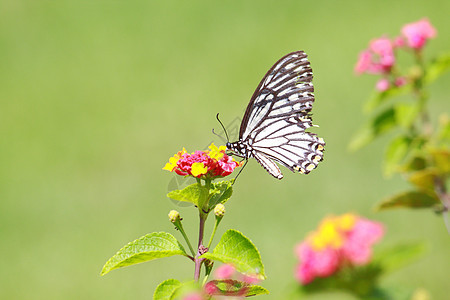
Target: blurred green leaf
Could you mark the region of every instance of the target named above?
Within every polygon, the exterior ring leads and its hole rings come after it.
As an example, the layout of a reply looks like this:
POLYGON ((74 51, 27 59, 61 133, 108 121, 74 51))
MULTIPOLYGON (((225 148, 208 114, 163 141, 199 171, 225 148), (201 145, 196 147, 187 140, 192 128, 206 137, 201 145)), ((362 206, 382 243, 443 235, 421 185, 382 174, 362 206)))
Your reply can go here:
POLYGON ((426 248, 424 243, 420 242, 415 242, 413 243, 401 244, 376 252, 372 261, 372 263, 380 266, 382 270, 383 274, 389 273, 397 270, 417 260, 424 255, 426 248))
POLYGON ((385 102, 390 98, 397 96, 402 95, 410 91, 411 91, 411 85, 404 85, 400 87, 394 87, 382 92, 375 91, 373 94, 366 103, 364 107, 364 111, 366 112, 370 112, 385 102))
POLYGON ((414 172, 409 176, 408 180, 414 185, 420 189, 430 192, 434 194, 435 181, 435 177, 439 174, 436 170, 437 169, 432 169, 428 168, 430 169, 426 169, 414 172))
POLYGON ((176 290, 181 284, 181 282, 175 279, 168 279, 159 284, 155 291, 153 295, 153 300, 170 300, 172 296, 176 290))
POLYGON ((441 145, 448 147, 450 146, 450 118, 445 114, 444 114, 440 116, 439 120, 438 135, 438 144, 441 145))
POLYGON ((405 158, 409 151, 408 151, 410 147, 412 140, 410 137, 404 136, 399 136, 391 141, 391 143, 389 144, 385 154, 384 167, 385 175, 390 175, 399 169, 399 165, 405 158))
POLYGON ((255 276, 260 279, 265 279, 264 268, 259 251, 251 241, 241 233, 233 229, 229 229, 223 234, 218 244, 212 252, 208 252, 200 256, 208 259, 218 261, 232 265, 241 273, 251 276, 255 276))
POLYGON ((414 171, 421 170, 427 167, 427 160, 422 156, 415 154, 417 155, 412 156, 405 164, 401 166, 401 171, 405 172, 409 172, 414 171))
POLYGON ((414 122, 419 112, 418 106, 415 104, 398 103, 394 105, 395 113, 395 121, 396 123, 404 128, 409 129, 410 127, 414 122))
POLYGON ((222 280, 211 280, 208 284, 212 283, 217 287, 218 291, 213 294, 218 296, 222 295, 227 296, 242 296, 247 297, 265 294, 269 294, 268 290, 260 286, 256 285, 251 285, 245 282, 229 279, 222 280))
POLYGON ((442 174, 449 174, 450 172, 450 153, 449 149, 430 149, 429 151, 433 159, 435 166, 439 171, 442 174))
POLYGON ((425 83, 428 84, 432 82, 438 78, 450 69, 450 53, 446 53, 437 57, 436 59, 432 61, 430 65, 426 68, 424 80, 425 83))
POLYGON ((198 204, 204 203, 207 199, 208 195, 209 192, 207 188, 197 183, 195 183, 186 187, 181 190, 177 190, 171 191, 167 194, 167 197, 178 201, 189 202, 199 207, 201 207, 202 206, 198 204))
POLYGON ((384 110, 377 114, 367 125, 357 132, 355 136, 351 140, 349 147, 352 151, 359 149, 369 143, 377 137, 395 127, 396 123, 396 112, 393 106, 389 108, 384 110))
POLYGON ((211 184, 210 194, 212 194, 212 195, 209 201, 209 210, 213 209, 217 204, 222 203, 222 204, 228 201, 228 199, 232 196, 233 188, 232 190, 232 185, 234 180, 233 179, 229 181, 223 181, 211 184))
POLYGON ((370 264, 362 266, 354 266, 350 268, 343 268, 339 271, 331 276, 325 277, 316 277, 311 283, 301 286, 301 293, 304 294, 335 290, 345 291, 364 299, 369 299, 368 296, 373 294, 382 271, 378 265, 370 263, 370 264))
POLYGON ((178 255, 188 256, 187 255, 182 245, 177 241, 175 237, 168 233, 164 232, 155 232, 146 235, 128 244, 122 248, 112 257, 105 263, 101 272, 102 276, 115 269, 140 263, 160 258, 178 255))
POLYGON ((425 192, 419 191, 407 191, 409 192, 404 192, 393 196, 386 199, 377 204, 375 208, 377 210, 381 210, 393 208, 424 208, 433 206, 439 204, 439 200, 435 197, 425 192))

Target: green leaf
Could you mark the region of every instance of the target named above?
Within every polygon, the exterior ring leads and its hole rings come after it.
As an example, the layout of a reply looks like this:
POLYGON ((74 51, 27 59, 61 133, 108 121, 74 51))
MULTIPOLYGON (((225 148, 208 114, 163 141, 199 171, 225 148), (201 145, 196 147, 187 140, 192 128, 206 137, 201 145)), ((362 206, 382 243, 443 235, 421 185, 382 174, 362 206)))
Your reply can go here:
POLYGON ((417 171, 411 174, 408 179, 411 183, 420 189, 426 191, 430 192, 434 195, 435 179, 438 174, 438 172, 434 169, 428 168, 430 169, 426 169, 418 171, 417 171))
POLYGON ((211 184, 210 195, 212 195, 209 201, 209 210, 213 209, 217 204, 222 203, 222 204, 228 201, 228 200, 232 195, 233 190, 232 188, 233 180, 229 181, 223 181, 211 184))
POLYGON ((203 203, 207 200, 208 194, 208 189, 205 187, 197 183, 195 183, 186 187, 181 190, 175 190, 168 193, 167 196, 168 197, 175 200, 180 201, 193 203, 194 205, 199 206, 199 203, 203 203))
POLYGON ((265 294, 269 294, 269 291, 261 286, 248 284, 248 283, 236 280, 228 279, 221 280, 212 280, 206 284, 213 284, 218 290, 212 295, 223 296, 242 296, 247 297, 265 294))
POLYGON ((105 263, 101 272, 102 276, 115 269, 140 263, 155 259, 177 255, 187 256, 187 255, 182 245, 177 241, 175 237, 168 233, 162 232, 155 232, 146 235, 128 244, 121 249, 105 263))
POLYGON ((433 159, 435 167, 438 169, 441 174, 449 174, 450 172, 450 151, 447 149, 430 149, 430 153, 433 159))
POLYGON ((270 292, 266 289, 265 288, 258 285, 252 285, 248 288, 250 289, 247 291, 245 296, 247 297, 259 295, 265 294, 269 294, 270 292))
POLYGON ((438 143, 442 146, 444 146, 448 148, 450 145, 450 118, 445 114, 444 114, 440 116, 439 120, 438 135, 437 134, 438 139, 438 143))
POLYGON ((419 112, 419 107, 415 104, 398 103, 394 106, 395 112, 395 121, 396 123, 404 128, 408 129, 413 123, 417 116, 419 112))
POLYGON ((411 89, 411 85, 404 85, 400 87, 393 87, 383 92, 379 92, 377 91, 373 93, 373 94, 366 103, 364 107, 364 111, 366 112, 370 112, 385 102, 390 98, 404 94, 410 91, 411 89))
POLYGON ((377 204, 375 208, 377 210, 381 210, 393 208, 425 208, 433 206, 439 203, 439 200, 435 197, 427 193, 420 191, 407 191, 409 192, 404 192, 393 196, 386 199, 377 204))
POLYGON ((400 136, 392 140, 390 143, 385 154, 384 167, 385 175, 390 175, 399 169, 399 165, 405 158, 409 151, 408 151, 410 147, 412 140, 410 137, 404 136, 400 136))
POLYGON ((391 247, 375 253, 372 263, 379 265, 382 269, 384 274, 400 269, 409 264, 417 260, 425 254, 426 248, 424 243, 420 242, 416 242, 414 243, 402 244, 391 247))
POLYGON ((369 143, 377 137, 382 134, 390 130, 396 126, 396 111, 393 106, 382 111, 378 114, 364 127, 358 131, 351 141, 349 147, 353 151, 359 149, 369 143))
POLYGON ((416 171, 425 169, 427 167, 427 163, 426 159, 422 156, 418 155, 416 155, 407 160, 407 162, 401 167, 401 171, 406 172, 416 171))
POLYGON ((201 257, 233 265, 238 272, 252 276, 255 276, 260 279, 265 279, 264 268, 259 251, 251 241, 240 232, 232 229, 230 229, 224 233, 219 242, 212 252, 208 252, 202 255, 201 257))
POLYGON ((441 55, 434 60, 427 68, 425 72, 424 83, 428 84, 432 82, 438 78, 450 69, 450 53, 446 53, 446 54, 441 55))
POLYGON ((172 296, 178 287, 181 286, 181 282, 175 279, 168 279, 159 284, 155 291, 153 295, 153 300, 170 300, 172 296))

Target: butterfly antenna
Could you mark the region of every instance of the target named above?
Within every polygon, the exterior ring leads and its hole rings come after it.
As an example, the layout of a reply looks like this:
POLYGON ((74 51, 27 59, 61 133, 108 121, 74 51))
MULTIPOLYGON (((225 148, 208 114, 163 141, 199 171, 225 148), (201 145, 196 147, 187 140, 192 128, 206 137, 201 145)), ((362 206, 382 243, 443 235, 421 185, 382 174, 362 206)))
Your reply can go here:
MULTIPOLYGON (((224 125, 223 124, 220 120, 219 117, 219 113, 217 113, 216 118, 221 125, 225 133, 227 140, 228 143, 229 141, 229 137, 226 130, 224 125)), ((213 132, 214 134, 214 131, 213 132)))

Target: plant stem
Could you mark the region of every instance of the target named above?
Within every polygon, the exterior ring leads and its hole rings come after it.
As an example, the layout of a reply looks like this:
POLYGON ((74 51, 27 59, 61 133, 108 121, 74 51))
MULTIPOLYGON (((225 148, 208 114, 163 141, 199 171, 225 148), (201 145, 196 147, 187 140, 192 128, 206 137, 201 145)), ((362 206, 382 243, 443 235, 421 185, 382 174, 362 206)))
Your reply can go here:
POLYGON ((207 215, 202 212, 200 208, 199 211, 199 217, 200 221, 199 226, 199 234, 198 249, 197 254, 194 261, 195 261, 194 279, 198 282, 200 276, 201 266, 201 265, 204 260, 204 258, 200 258, 198 257, 205 253, 204 252, 203 240, 204 232, 204 227, 207 215))
POLYGON ((448 219, 448 212, 450 208, 450 196, 447 192, 447 191, 444 178, 440 177, 436 177, 434 181, 435 185, 435 191, 441 202, 444 208, 443 209, 442 213, 447 230, 450 235, 450 223, 448 219))
POLYGON ((195 253, 191 244, 181 224, 181 221, 180 223, 179 230, 183 236, 191 252, 193 257, 195 257, 195 253))
POLYGON ((212 242, 214 237, 219 224, 222 218, 217 218, 216 216, 216 220, 213 231, 211 235, 210 239, 208 243, 207 248, 210 248, 212 242))

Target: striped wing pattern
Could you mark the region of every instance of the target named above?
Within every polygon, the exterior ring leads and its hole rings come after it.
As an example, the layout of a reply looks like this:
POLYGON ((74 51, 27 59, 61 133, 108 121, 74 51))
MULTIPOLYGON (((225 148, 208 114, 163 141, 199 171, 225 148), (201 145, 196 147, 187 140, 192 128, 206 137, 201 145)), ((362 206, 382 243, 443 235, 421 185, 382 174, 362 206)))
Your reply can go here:
POLYGON ((240 139, 237 143, 242 145, 233 145, 232 150, 245 157, 253 157, 273 176, 279 179, 284 177, 274 161, 278 162, 291 170, 306 174, 313 170, 323 158, 324 141, 313 133, 304 131, 313 125, 310 114, 314 100, 314 88, 312 82, 313 74, 306 54, 302 51, 297 51, 289 54, 280 59, 266 74, 255 91, 245 113, 240 130, 240 139))

